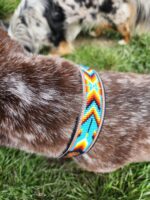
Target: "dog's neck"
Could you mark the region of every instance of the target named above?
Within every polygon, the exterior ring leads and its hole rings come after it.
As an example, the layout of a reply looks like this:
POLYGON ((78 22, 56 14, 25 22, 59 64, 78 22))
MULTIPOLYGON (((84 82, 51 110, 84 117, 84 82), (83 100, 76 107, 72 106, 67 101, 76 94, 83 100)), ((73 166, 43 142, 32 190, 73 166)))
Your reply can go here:
POLYGON ((13 49, 17 49, 15 45, 7 38, 5 41, 8 45, 6 49, 1 42, 0 70, 0 126, 0 145, 17 148, 27 151, 42 154, 46 156, 55 157, 60 155, 66 147, 71 136, 75 123, 75 121, 81 110, 82 98, 82 87, 80 71, 72 64, 59 58, 55 59, 51 58, 49 59, 41 56, 35 57, 26 56, 22 53, 13 53, 13 49))

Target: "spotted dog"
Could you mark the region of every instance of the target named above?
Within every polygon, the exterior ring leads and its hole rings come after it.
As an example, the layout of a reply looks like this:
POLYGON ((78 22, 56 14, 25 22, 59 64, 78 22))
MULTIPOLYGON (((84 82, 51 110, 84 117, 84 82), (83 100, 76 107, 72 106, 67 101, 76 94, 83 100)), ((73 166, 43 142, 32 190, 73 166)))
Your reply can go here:
POLYGON ((13 39, 17 40, 29 51, 36 53, 38 53, 41 48, 46 45, 54 49, 53 52, 61 55, 70 53, 73 51, 73 47, 72 43, 76 38, 81 31, 89 31, 92 36, 96 37, 100 35, 105 29, 114 29, 121 33, 123 40, 119 43, 124 44, 129 42, 131 36, 135 30, 136 27, 140 25, 142 26, 146 25, 147 27, 150 22, 150 1, 144 0, 22 0, 20 4, 16 10, 11 20, 9 30, 9 34, 13 39))
MULTIPOLYGON (((57 158, 63 153, 70 141, 77 119, 81 112, 83 103, 81 74, 77 65, 58 57, 37 56, 28 53, 14 41, 10 39, 6 33, 0 29, 0 146, 5 146, 22 150, 32 153, 40 154, 48 157, 57 158)), ((75 158, 75 161, 84 169, 95 172, 110 172, 118 169, 123 166, 132 162, 137 162, 150 161, 150 75, 140 75, 129 73, 101 72, 100 76, 103 82, 105 88, 106 108, 103 126, 95 144, 89 152, 75 158)))

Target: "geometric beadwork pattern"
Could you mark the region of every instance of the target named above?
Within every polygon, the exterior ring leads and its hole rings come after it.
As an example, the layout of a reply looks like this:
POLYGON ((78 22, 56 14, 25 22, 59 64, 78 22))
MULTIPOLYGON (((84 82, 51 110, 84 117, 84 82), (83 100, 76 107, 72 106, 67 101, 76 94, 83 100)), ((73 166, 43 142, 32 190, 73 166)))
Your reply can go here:
POLYGON ((99 76, 96 71, 87 67, 81 67, 81 71, 83 87, 83 91, 84 103, 81 114, 77 123, 78 123, 75 133, 70 142, 70 144, 67 149, 63 155, 63 157, 73 157, 78 156, 89 151, 94 144, 101 130, 104 118, 105 108, 105 98, 103 85, 101 80, 99 76))

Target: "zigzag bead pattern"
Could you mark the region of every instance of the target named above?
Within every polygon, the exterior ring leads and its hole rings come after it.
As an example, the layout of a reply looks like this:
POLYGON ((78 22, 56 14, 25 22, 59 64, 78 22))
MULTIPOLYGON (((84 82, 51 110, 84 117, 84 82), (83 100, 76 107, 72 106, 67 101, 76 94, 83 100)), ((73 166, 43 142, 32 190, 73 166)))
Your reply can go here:
POLYGON ((83 107, 82 112, 78 121, 78 124, 75 133, 70 142, 69 146, 66 151, 65 151, 61 157, 73 157, 81 155, 87 152, 92 148, 96 141, 101 130, 104 118, 105 108, 105 99, 104 88, 101 80, 99 76, 96 71, 87 67, 81 67, 81 71, 83 86, 84 103, 83 107))

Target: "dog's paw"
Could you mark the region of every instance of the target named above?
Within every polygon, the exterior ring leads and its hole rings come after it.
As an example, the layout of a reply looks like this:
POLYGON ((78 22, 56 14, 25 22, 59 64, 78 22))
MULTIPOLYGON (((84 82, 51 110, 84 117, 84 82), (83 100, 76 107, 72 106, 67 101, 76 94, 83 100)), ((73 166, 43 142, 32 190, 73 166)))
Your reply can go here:
POLYGON ((98 37, 95 31, 91 31, 89 34, 90 36, 94 37, 98 37))
POLYGON ((120 45, 127 45, 127 42, 125 40, 121 40, 117 43, 120 45))
POLYGON ((52 55, 58 56, 56 55, 61 56, 65 56, 73 53, 74 52, 74 48, 72 44, 67 42, 61 42, 58 48, 55 49, 50 52, 51 56, 52 55))

